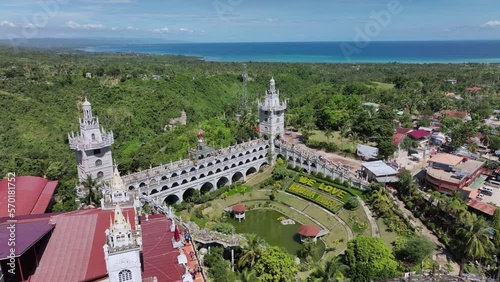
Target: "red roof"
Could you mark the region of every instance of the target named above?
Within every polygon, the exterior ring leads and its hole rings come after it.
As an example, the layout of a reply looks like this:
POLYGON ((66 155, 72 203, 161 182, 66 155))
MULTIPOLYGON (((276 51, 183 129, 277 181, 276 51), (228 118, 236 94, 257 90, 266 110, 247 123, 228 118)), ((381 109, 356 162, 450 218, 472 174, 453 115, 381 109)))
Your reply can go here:
POLYGON ((466 90, 471 91, 479 91, 483 88, 477 87, 472 87, 470 88, 466 88, 466 90))
MULTIPOLYGON (((42 219, 31 221, 17 221, 15 225, 16 238, 15 239, 15 255, 20 256, 28 250, 32 246, 37 242, 45 235, 54 228, 54 225, 50 224, 48 218, 42 218, 42 219)), ((7 221, 0 225, 0 242, 7 242, 10 235, 10 230, 6 228, 10 226, 11 222, 7 221)), ((10 248, 7 243, 3 244, 0 244, 0 260, 4 259, 8 257, 10 253, 10 248)))
POLYGON ((494 213, 496 209, 496 207, 492 205, 488 204, 484 202, 473 199, 467 203, 468 206, 472 208, 480 211, 491 216, 493 216, 494 213))
POLYGON ((245 212, 246 208, 244 204, 238 204, 232 207, 232 209, 233 212, 239 212, 237 213, 244 212, 245 212))
MULTIPOLYGON (((21 176, 13 178, 16 181, 9 181, 6 179, 0 181, 0 206, 7 207, 9 199, 8 196, 8 192, 9 188, 15 192, 15 216, 44 213, 48 206, 57 185, 58 181, 50 181, 44 178, 31 176, 21 176)), ((0 209, 0 217, 5 217, 9 216, 7 208, 0 209)))
POLYGON ((142 252, 144 261, 142 277, 145 278, 156 276, 157 281, 167 282, 182 281, 182 275, 184 274, 184 270, 183 266, 178 264, 177 257, 179 255, 179 251, 172 246, 172 239, 175 233, 169 232, 171 221, 163 215, 151 215, 146 222, 145 217, 141 217, 141 221, 143 248, 142 252))
POLYGON ((431 133, 427 131, 423 130, 414 130, 416 131, 409 132, 408 135, 414 139, 420 139, 429 136, 431 133))
POLYGON ((298 233, 303 236, 312 237, 317 236, 319 232, 320 231, 318 227, 311 225, 303 225, 298 229, 298 233))
POLYGON ((399 127, 397 128, 396 129, 396 133, 402 134, 406 134, 413 129, 411 128, 403 128, 399 127))
MULTIPOLYGON (((106 265, 105 264, 103 246, 106 241, 105 230, 109 228, 110 218, 115 210, 88 209, 86 210, 80 210, 56 215, 51 218, 51 223, 56 225, 35 273, 31 278, 30 282, 43 281, 81 281, 92 280, 107 277, 106 265)), ((135 213, 133 209, 124 209, 123 214, 133 220, 135 213)))
POLYGON ((398 145, 404 137, 406 135, 402 133, 395 133, 393 136, 393 143, 394 145, 398 145))

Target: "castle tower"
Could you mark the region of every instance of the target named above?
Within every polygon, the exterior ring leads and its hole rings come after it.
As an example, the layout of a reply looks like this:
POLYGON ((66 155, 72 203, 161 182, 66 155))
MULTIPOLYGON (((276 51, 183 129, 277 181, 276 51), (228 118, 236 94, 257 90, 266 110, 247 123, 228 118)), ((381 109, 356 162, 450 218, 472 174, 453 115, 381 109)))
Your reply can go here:
POLYGON ((111 202, 112 204, 123 203, 129 202, 130 198, 130 197, 117 168, 117 166, 115 166, 113 178, 110 188, 110 194, 111 202))
POLYGON ((259 118, 259 131, 260 136, 266 139, 270 139, 271 145, 275 139, 284 138, 285 131, 284 128, 284 113, 286 109, 287 105, 287 101, 280 102, 279 95, 279 90, 276 90, 275 81, 272 77, 269 84, 269 89, 267 90, 266 97, 263 103, 260 101, 258 102, 259 118))
POLYGON ((140 238, 135 238, 130 222, 129 217, 125 218, 118 203, 115 208, 114 216, 114 220, 110 220, 110 228, 105 231, 107 240, 105 245, 103 246, 107 270, 110 282, 138 282, 142 281, 140 255, 140 238))
POLYGON ((112 131, 107 132, 100 127, 98 118, 93 116, 91 105, 86 97, 83 106, 83 118, 80 118, 80 131, 77 136, 74 133, 68 134, 69 145, 71 150, 75 151, 76 156, 79 181, 83 182, 89 174, 95 179, 99 179, 103 181, 110 181, 113 177, 113 162, 111 150, 111 146, 114 142, 112 131))

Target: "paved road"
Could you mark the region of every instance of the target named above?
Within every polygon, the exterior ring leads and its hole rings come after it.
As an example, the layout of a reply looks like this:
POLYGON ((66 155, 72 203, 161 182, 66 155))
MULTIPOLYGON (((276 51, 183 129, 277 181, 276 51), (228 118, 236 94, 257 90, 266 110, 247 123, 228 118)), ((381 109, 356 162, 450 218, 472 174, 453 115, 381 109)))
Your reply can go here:
POLYGON ((370 210, 363 200, 361 198, 357 197, 358 200, 362 206, 366 214, 371 226, 372 237, 380 237, 380 233, 378 225, 370 210))

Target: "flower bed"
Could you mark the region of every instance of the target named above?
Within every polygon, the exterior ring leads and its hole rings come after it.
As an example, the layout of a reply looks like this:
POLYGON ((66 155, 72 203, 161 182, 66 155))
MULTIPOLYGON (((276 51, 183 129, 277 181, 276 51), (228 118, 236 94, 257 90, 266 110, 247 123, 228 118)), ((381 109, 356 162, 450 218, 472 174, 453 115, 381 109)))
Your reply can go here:
POLYGON ((294 182, 317 189, 333 196, 341 201, 345 204, 354 194, 346 188, 344 186, 324 181, 315 178, 307 177, 303 175, 300 175, 295 178, 294 182))
POLYGON ((305 199, 316 203, 335 213, 339 211, 343 207, 343 203, 338 200, 330 198, 326 196, 317 193, 313 190, 305 187, 296 183, 292 183, 286 190, 286 191, 301 197, 305 199))

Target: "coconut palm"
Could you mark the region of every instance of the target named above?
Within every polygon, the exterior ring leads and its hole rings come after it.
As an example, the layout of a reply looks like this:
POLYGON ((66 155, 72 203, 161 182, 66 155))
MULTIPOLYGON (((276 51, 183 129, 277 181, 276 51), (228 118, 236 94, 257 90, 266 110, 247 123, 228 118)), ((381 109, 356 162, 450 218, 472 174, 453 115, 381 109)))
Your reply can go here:
POLYGON ((464 258, 471 260, 481 259, 489 256, 490 252, 494 250, 494 245, 490 238, 489 226, 488 226, 486 221, 483 217, 479 217, 475 214, 471 214, 470 223, 463 227, 458 230, 459 234, 463 235, 463 240, 464 244, 463 253, 464 258))
POLYGON ((309 238, 302 242, 302 246, 300 250, 298 252, 298 256, 305 259, 309 259, 308 258, 313 256, 317 251, 318 247, 316 243, 313 239, 309 238))
POLYGON ((343 273, 348 269, 348 266, 341 263, 339 257, 336 257, 331 260, 327 261, 325 265, 320 264, 320 266, 313 271, 309 277, 308 281, 313 282, 331 282, 333 281, 338 282, 342 282, 346 281, 343 273))
POLYGON ((241 273, 238 280, 240 282, 252 282, 257 281, 256 272, 252 270, 246 269, 244 269, 241 273))
POLYGON ((86 192, 86 193, 85 197, 80 200, 86 205, 95 205, 99 202, 101 197, 99 193, 99 189, 102 185, 102 184, 98 179, 94 179, 89 173, 86 178, 81 184, 86 192))
POLYGON ((252 268, 255 264, 261 255, 265 248, 265 241, 261 238, 255 234, 248 234, 246 243, 243 247, 243 254, 240 258, 238 262, 238 267, 243 268, 247 267, 252 268))
POLYGON ((380 189, 373 191, 371 196, 370 199, 371 204, 378 209, 379 214, 386 214, 392 207, 392 203, 389 199, 384 189, 380 187, 380 189))

